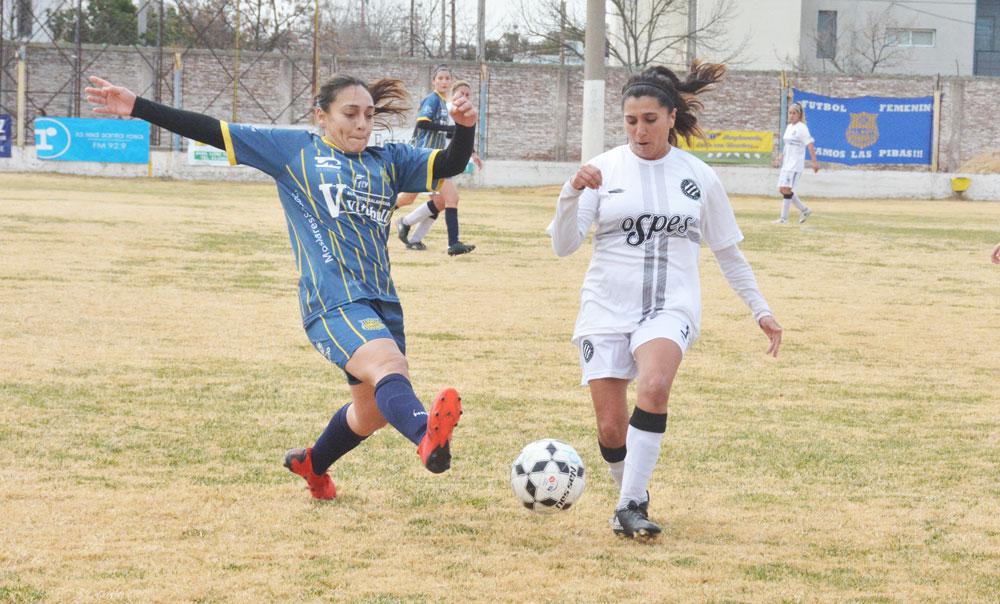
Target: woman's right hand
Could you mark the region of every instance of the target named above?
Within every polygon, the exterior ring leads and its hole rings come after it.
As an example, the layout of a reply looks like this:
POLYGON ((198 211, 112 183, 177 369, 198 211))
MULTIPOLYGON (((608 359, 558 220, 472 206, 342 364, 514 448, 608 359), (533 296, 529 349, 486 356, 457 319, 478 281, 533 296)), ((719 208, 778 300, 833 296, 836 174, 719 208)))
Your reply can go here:
POLYGON ((582 165, 570 180, 571 186, 577 190, 582 190, 585 188, 598 189, 602 184, 602 175, 600 170, 594 166, 589 164, 582 165))
POLYGON ((94 113, 105 115, 112 115, 126 117, 130 116, 134 107, 136 96, 133 92, 126 88, 113 85, 109 82, 96 76, 90 76, 89 80, 96 87, 89 87, 85 88, 86 97, 88 102, 94 105, 92 109, 94 113))

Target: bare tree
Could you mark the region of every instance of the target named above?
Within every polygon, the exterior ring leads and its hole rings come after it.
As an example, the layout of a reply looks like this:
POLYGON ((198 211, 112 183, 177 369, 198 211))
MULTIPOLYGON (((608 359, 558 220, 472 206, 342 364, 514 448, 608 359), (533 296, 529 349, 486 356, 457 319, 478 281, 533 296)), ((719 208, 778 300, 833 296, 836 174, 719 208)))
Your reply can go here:
MULTIPOLYGON (((653 63, 677 64, 685 62, 688 43, 696 41, 698 56, 720 62, 733 63, 748 44, 749 34, 734 42, 729 36, 730 26, 737 14, 738 4, 736 0, 723 0, 713 3, 710 12, 691 21, 695 26, 689 26, 689 13, 693 8, 694 0, 609 0, 608 54, 630 70, 641 69, 653 63)), ((520 0, 522 19, 526 35, 531 38, 541 40, 540 48, 555 48, 582 58, 582 47, 585 29, 585 13, 566 7, 564 0, 520 0)))
POLYGON ((821 34, 817 31, 810 34, 814 49, 825 46, 828 51, 824 57, 812 60, 808 57, 801 57, 797 60, 790 57, 785 57, 785 62, 792 70, 807 71, 818 63, 821 71, 826 71, 828 67, 837 72, 848 74, 870 74, 896 67, 908 61, 912 55, 912 48, 901 45, 900 34, 909 25, 893 16, 891 5, 883 10, 865 12, 863 18, 850 23, 842 30, 821 34))

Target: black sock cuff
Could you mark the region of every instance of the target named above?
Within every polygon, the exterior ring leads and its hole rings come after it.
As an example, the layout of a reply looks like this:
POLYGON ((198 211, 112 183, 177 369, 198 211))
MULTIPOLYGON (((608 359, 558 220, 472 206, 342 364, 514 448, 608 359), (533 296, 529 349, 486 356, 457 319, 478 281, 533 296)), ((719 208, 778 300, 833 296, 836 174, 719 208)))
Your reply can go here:
POLYGON ((623 461, 626 457, 627 449, 625 445, 615 448, 610 448, 605 446, 599 442, 599 446, 603 459, 609 463, 615 463, 623 461))
POLYGON ((412 388, 412 386, 409 381, 404 375, 398 373, 394 373, 385 376, 376 384, 375 389, 376 392, 381 388, 386 385, 400 380, 412 388))
POLYGON ((451 215, 457 216, 458 211, 458 207, 447 207, 446 206, 445 211, 446 216, 451 215))
POLYGON ((665 433, 667 422, 667 413, 658 414, 647 412, 635 406, 629 422, 632 427, 648 432, 655 433, 665 433))
POLYGON ((436 219, 439 213, 439 211, 437 208, 433 199, 432 199, 427 202, 427 206, 429 210, 432 219, 436 219))
POLYGON ((793 197, 794 193, 790 193, 788 194, 782 194, 783 198, 786 199, 790 199, 793 197))

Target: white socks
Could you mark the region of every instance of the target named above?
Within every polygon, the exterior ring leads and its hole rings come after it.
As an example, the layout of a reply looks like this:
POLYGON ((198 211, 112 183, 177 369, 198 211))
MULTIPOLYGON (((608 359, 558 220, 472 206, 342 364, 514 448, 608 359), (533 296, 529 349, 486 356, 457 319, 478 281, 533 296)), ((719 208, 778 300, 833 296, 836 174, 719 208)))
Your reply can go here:
POLYGON ((624 470, 619 502, 615 509, 625 508, 630 500, 640 503, 646 500, 647 488, 660 453, 660 447, 664 434, 644 431, 630 425, 627 433, 626 444, 628 451, 624 464, 624 470))
POLYGON ((800 199, 797 194, 793 192, 791 199, 792 203, 794 203, 797 208, 800 212, 804 212, 808 209, 805 205, 800 199))
POLYGON ((623 476, 625 468, 625 460, 615 462, 606 462, 610 473, 617 486, 621 489, 623 481, 623 476))
POLYGON ((616 509, 625 508, 630 500, 639 503, 645 502, 648 485, 659 457, 662 442, 666 428, 667 414, 652 414, 636 407, 630 420, 626 438, 627 453, 624 462, 624 468, 619 501, 616 509))
POLYGON ((434 217, 429 217, 422 220, 412 231, 409 237, 409 242, 414 243, 421 242, 435 222, 436 218, 434 217))
POLYGON ((412 226, 425 219, 430 217, 432 213, 427 203, 423 203, 408 214, 402 219, 403 225, 412 226))

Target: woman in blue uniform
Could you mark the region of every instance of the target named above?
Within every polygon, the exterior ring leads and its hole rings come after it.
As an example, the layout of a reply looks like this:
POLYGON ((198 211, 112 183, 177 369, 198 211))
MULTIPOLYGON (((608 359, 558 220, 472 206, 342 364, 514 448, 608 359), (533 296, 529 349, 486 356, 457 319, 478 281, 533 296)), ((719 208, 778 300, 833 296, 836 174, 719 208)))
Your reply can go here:
MULTIPOLYGON (((444 211, 448 235, 448 255, 461 255, 473 251, 476 246, 463 243, 459 238, 458 206, 459 196, 456 184, 446 179, 439 189, 429 191, 431 199, 425 204, 419 206, 397 222, 398 235, 408 249, 421 250, 427 249, 422 240, 442 210, 444 211)), ((449 118, 448 95, 452 93, 452 72, 447 65, 438 65, 432 75, 432 90, 421 103, 411 143, 418 147, 437 149, 444 148, 456 127, 449 118)), ((413 204, 416 193, 403 193, 397 200, 397 207, 413 204)))
POLYGON ((460 397, 452 387, 440 392, 428 415, 409 382, 402 311, 389 271, 388 245, 389 225, 397 192, 430 190, 465 168, 473 148, 476 108, 461 98, 454 105, 455 132, 448 149, 424 149, 402 144, 367 147, 374 124, 404 113, 406 93, 400 80, 384 79, 369 84, 350 76, 336 76, 323 85, 315 100, 314 114, 322 135, 296 129, 264 128, 227 122, 155 103, 94 76, 85 94, 97 114, 140 118, 178 134, 226 150, 230 163, 253 166, 274 178, 285 214, 296 265, 300 272, 299 291, 304 328, 316 349, 346 372, 352 391, 352 401, 337 411, 313 447, 288 451, 284 465, 307 481, 313 497, 331 500, 337 493, 327 470, 331 464, 387 422, 412 441, 426 469, 437 474, 450 468, 450 439, 461 412, 460 397))

